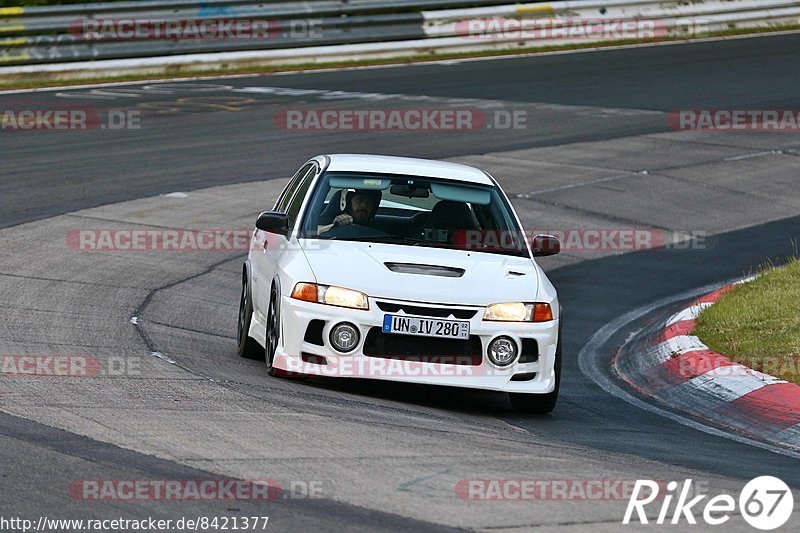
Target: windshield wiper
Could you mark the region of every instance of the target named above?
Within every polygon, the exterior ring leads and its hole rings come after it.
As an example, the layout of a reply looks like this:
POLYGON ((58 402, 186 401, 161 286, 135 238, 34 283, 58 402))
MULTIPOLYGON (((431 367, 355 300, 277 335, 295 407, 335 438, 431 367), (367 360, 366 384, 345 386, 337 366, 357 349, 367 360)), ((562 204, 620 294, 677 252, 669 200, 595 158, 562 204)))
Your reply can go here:
POLYGON ((331 236, 323 240, 339 240, 343 241, 366 242, 386 243, 399 242, 406 242, 404 237, 389 235, 378 235, 376 236, 366 236, 362 237, 354 236, 353 237, 347 236, 331 236))
POLYGON ((467 252, 479 252, 522 257, 528 257, 527 251, 522 248, 497 249, 489 248, 483 249, 479 248, 471 249, 465 249, 459 246, 445 242, 427 240, 407 236, 389 235, 381 235, 379 236, 350 237, 333 236, 323 240, 334 240, 358 242, 368 242, 394 244, 404 244, 413 246, 417 246, 461 250, 467 252))
POLYGON ((421 239, 416 238, 412 237, 405 237, 406 240, 416 246, 438 247, 447 248, 457 248, 457 246, 446 242, 437 241, 421 239))
POLYGON ((437 246, 449 248, 455 247, 447 243, 432 241, 405 236, 395 235, 374 235, 372 236, 366 236, 362 237, 356 236, 351 237, 347 236, 330 236, 324 240, 334 240, 360 242, 368 242, 394 244, 405 244, 415 246, 419 245, 424 246, 437 246))

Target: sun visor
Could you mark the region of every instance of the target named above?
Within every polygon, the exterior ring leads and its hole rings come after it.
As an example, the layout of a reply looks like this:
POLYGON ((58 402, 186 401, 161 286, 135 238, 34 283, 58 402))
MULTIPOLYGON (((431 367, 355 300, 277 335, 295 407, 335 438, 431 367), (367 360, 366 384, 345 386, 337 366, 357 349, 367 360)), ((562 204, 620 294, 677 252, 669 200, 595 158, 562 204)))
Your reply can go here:
POLYGON ((332 176, 329 181, 329 184, 332 189, 352 189, 383 190, 388 189, 391 184, 391 179, 383 177, 376 177, 359 175, 353 176, 332 176))
POLYGON ((491 201, 490 189, 473 187, 462 185, 454 185, 438 182, 431 182, 431 189, 435 197, 444 200, 467 203, 478 205, 488 205, 491 201))

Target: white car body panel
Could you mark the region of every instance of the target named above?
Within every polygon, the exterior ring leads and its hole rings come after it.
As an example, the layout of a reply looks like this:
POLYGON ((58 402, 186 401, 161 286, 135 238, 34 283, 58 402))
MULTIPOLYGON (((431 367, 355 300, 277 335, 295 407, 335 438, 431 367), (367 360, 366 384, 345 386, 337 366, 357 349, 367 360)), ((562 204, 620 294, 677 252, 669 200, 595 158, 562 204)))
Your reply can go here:
POLYGON ((488 303, 515 301, 535 301, 539 283, 536 267, 530 259, 506 255, 483 253, 469 253, 464 251, 345 241, 301 241, 312 270, 318 283, 341 286, 361 291, 371 296, 408 301, 484 306, 488 303), (386 262, 441 266, 465 269, 463 277, 454 278, 393 272, 385 266, 386 262))

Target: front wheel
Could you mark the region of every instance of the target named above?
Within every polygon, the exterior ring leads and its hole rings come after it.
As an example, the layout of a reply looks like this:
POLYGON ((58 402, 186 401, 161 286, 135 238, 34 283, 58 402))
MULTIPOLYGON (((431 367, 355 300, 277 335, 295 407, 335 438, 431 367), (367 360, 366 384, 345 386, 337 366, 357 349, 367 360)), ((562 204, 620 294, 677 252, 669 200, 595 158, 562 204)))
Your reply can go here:
POLYGON ((299 380, 305 379, 304 375, 293 372, 288 372, 274 366, 274 360, 279 342, 280 334, 280 318, 279 295, 277 288, 273 286, 270 296, 270 300, 267 318, 265 350, 265 357, 268 374, 273 377, 288 378, 299 380))
POLYGON ((553 410, 557 402, 560 387, 561 365, 562 356, 561 341, 561 336, 559 332, 559 339, 556 352, 554 369, 555 377, 555 386, 552 392, 544 394, 509 393, 511 403, 514 409, 518 411, 536 414, 548 414, 553 410))

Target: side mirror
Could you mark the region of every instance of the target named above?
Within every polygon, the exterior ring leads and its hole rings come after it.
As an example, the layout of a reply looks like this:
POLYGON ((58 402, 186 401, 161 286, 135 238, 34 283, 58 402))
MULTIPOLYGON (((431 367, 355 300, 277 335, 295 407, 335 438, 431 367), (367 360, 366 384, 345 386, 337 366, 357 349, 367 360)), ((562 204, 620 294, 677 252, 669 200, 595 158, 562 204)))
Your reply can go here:
POLYGON ((256 221, 256 228, 265 232, 274 233, 286 236, 289 234, 289 225, 288 216, 284 213, 272 211, 265 211, 259 215, 256 221))
POLYGON ((534 237, 532 245, 534 257, 542 257, 556 255, 560 253, 561 249, 560 241, 555 237, 551 235, 541 235, 541 234, 534 237))

